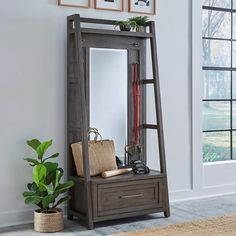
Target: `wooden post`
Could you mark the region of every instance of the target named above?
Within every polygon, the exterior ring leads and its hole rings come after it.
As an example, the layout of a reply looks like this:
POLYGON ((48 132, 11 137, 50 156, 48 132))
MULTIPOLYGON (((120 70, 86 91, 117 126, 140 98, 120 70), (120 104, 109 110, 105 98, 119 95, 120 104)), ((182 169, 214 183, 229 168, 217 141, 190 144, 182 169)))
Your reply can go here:
POLYGON ((88 127, 88 120, 86 104, 85 83, 85 78, 83 62, 82 47, 82 40, 80 24, 80 15, 76 14, 75 17, 74 21, 75 31, 75 48, 76 58, 78 61, 78 67, 76 67, 76 73, 78 74, 79 78, 79 84, 81 99, 80 98, 81 110, 81 122, 82 130, 81 128, 82 142, 83 164, 84 176, 85 192, 87 204, 86 203, 87 209, 87 220, 88 228, 91 229, 94 227, 93 224, 92 210, 91 189, 91 184, 90 169, 89 165, 88 142, 88 138, 87 136, 89 128, 88 127))
POLYGON ((168 188, 167 175, 166 165, 165 148, 164 141, 163 122, 162 118, 161 97, 160 89, 159 74, 158 65, 157 50, 156 39, 155 26, 155 22, 151 20, 149 24, 150 28, 150 33, 152 33, 152 37, 150 40, 151 44, 152 64, 153 69, 154 89, 155 102, 156 112, 156 119, 158 123, 158 129, 157 129, 159 149, 160 167, 161 173, 165 174, 166 176, 164 185, 165 191, 165 198, 164 196, 166 206, 166 210, 164 213, 167 218, 170 215, 169 202, 168 188))

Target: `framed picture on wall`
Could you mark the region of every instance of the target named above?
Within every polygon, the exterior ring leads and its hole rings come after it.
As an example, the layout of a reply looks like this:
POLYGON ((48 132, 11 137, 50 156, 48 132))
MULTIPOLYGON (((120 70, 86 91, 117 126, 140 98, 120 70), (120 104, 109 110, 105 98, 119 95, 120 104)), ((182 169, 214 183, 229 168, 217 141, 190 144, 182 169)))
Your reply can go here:
POLYGON ((156 13, 156 0, 129 0, 129 12, 145 14, 151 15, 155 15, 156 13))
POLYGON ((58 0, 58 5, 61 6, 76 7, 89 8, 90 6, 90 0, 58 0))
POLYGON ((123 11, 124 4, 124 0, 94 0, 94 3, 95 9, 104 10, 119 11, 123 11))

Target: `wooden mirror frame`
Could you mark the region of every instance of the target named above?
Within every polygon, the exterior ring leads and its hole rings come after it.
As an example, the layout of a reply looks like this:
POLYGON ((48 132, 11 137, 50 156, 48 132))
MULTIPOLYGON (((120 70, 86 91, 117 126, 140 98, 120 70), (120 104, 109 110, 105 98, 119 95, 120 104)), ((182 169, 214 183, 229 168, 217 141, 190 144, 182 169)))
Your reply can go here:
MULTIPOLYGON (((127 69, 128 67, 127 75, 128 73, 127 92, 127 112, 127 145, 133 145, 133 96, 132 92, 133 74, 132 66, 135 63, 139 64, 139 78, 145 78, 146 72, 146 41, 141 39, 126 38, 112 35, 104 37, 103 35, 97 35, 85 34, 83 38, 82 48, 83 52, 83 58, 85 69, 86 96, 87 98, 86 105, 88 109, 88 126, 90 127, 89 120, 90 122, 90 110, 89 106, 90 102, 89 100, 90 96, 90 63, 90 48, 118 49, 122 49, 127 50, 127 54, 128 56, 127 60, 128 64, 127 69)), ((140 143, 142 146, 142 151, 140 156, 137 155, 129 156, 127 161, 140 159, 146 163, 146 130, 142 128, 142 124, 146 124, 146 91, 145 86, 141 86, 141 96, 140 119, 140 143)))

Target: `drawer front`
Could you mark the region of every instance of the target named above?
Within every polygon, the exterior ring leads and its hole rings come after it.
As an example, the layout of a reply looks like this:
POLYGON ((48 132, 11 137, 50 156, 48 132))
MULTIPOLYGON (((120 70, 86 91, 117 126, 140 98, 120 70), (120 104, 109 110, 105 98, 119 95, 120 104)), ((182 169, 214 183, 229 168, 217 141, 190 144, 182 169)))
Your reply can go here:
POLYGON ((97 212, 98 216, 102 216, 127 212, 149 209, 156 207, 160 207, 161 203, 161 192, 162 182, 159 180, 149 180, 147 181, 133 181, 121 183, 108 184, 104 184, 98 185, 97 212))

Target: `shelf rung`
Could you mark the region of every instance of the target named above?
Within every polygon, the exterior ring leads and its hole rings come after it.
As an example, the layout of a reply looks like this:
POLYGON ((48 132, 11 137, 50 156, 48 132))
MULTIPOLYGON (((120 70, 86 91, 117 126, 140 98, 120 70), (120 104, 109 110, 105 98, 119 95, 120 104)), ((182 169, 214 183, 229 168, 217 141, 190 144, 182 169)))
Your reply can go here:
POLYGON ((153 84, 154 83, 154 79, 148 79, 146 80, 141 80, 141 83, 144 84, 153 84))
POLYGON ((158 129, 158 125, 148 124, 144 124, 141 126, 145 129, 158 129))

